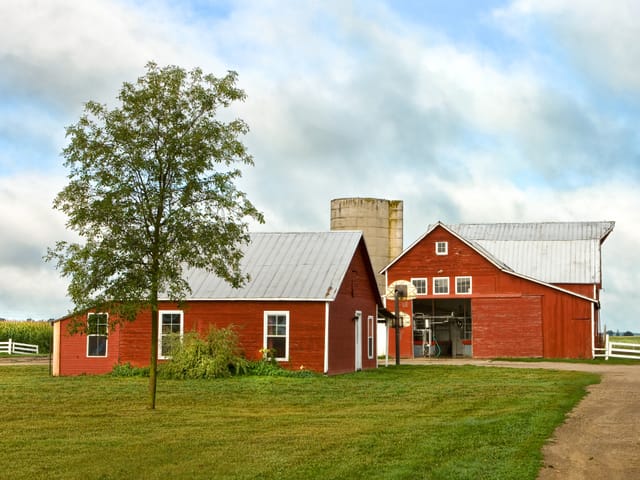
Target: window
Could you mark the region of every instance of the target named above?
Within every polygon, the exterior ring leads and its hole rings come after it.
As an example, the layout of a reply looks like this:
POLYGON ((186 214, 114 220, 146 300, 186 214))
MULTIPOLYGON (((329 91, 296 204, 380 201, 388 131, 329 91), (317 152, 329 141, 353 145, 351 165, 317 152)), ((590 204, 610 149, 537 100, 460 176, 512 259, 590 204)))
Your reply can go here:
POLYGON ((435 243, 436 247, 436 254, 439 255, 447 255, 448 253, 448 242, 443 241, 439 241, 435 243))
POLYGON ((414 286, 415 286, 417 295, 426 295, 427 293, 427 279, 425 278, 412 278, 411 281, 414 286))
POLYGON ((374 359, 374 331, 376 327, 375 321, 373 316, 369 315, 367 318, 367 350, 369 359, 374 359))
POLYGON ((472 279, 468 275, 464 277, 456 277, 456 294, 472 294, 472 279))
POLYGON ((87 316, 87 357, 107 357, 108 314, 104 313, 89 313, 87 316))
POLYGON ((171 352, 176 342, 181 341, 184 327, 183 315, 183 311, 159 311, 159 337, 158 358, 163 359, 171 358, 171 352))
POLYGON ((264 314, 264 348, 276 350, 275 358, 279 360, 288 361, 289 339, 289 311, 275 312, 266 311, 264 314))
POLYGON ((433 279, 433 293, 437 295, 440 294, 449 294, 449 277, 438 277, 433 279))

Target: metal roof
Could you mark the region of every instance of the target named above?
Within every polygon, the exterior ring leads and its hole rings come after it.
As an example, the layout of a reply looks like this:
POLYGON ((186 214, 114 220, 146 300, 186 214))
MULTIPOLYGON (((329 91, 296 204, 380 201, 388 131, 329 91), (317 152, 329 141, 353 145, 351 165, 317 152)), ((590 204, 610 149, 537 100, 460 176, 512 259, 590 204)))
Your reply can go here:
POLYGON ((192 293, 187 299, 194 300, 299 300, 329 301, 334 299, 346 273, 358 245, 362 237, 362 233, 358 231, 330 231, 326 232, 292 233, 252 233, 250 243, 243 248, 244 255, 241 264, 242 272, 249 275, 250 279, 243 287, 236 289, 212 273, 197 269, 191 269, 185 273, 185 278, 191 287, 192 293))
POLYGON ((564 222, 528 223, 470 224, 446 225, 449 229, 473 244, 477 245, 517 273, 548 283, 571 283, 586 284, 601 283, 601 244, 613 229, 615 222, 564 222))
POLYGON ((504 241, 548 241, 603 240, 612 230, 616 223, 609 221, 600 222, 552 222, 530 223, 496 223, 474 224, 448 224, 447 227, 469 240, 504 241))

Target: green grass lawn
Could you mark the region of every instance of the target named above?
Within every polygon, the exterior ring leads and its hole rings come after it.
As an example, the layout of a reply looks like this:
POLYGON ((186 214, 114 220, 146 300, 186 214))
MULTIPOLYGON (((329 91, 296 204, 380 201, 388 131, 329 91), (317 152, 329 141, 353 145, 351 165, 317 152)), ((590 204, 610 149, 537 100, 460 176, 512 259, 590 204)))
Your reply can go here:
POLYGON ((128 478, 161 479, 445 479, 535 479, 541 463, 541 447, 567 413, 585 393, 585 387, 600 380, 596 375, 573 372, 458 366, 399 366, 332 377, 289 378, 271 377, 248 377, 203 381, 159 381, 157 410, 146 410, 147 379, 92 376, 49 378, 47 367, 33 366, 0 367, 0 471, 16 479, 111 479, 128 478))

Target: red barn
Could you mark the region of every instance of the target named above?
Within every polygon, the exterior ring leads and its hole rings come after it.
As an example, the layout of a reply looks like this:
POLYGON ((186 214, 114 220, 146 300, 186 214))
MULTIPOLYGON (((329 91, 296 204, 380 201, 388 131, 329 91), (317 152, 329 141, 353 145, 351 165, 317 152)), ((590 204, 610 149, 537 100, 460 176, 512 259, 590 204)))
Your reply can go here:
MULTIPOLYGON (((376 367, 376 314, 381 301, 366 246, 361 232, 342 231, 315 233, 254 233, 245 249, 241 269, 251 277, 244 287, 235 289, 213 274, 198 270, 188 271, 185 276, 191 288, 191 294, 181 307, 168 301, 161 301, 159 316, 160 327, 159 360, 165 360, 167 334, 195 331, 205 335, 211 325, 220 328, 234 324, 247 359, 260 359, 263 347, 277 350, 277 359, 285 368, 296 369, 303 368, 330 374, 334 374, 376 367)), ((67 328, 71 318, 64 318, 54 323, 53 375, 97 374, 110 372, 114 365, 128 363, 138 367, 148 365, 150 356, 150 314, 142 311, 135 321, 122 324, 112 331, 107 331, 106 314, 90 313, 85 317, 89 328, 88 334, 69 335, 67 328)))
MULTIPOLYGON (((541 223, 434 225, 420 238, 383 269, 387 285, 399 280, 411 281, 416 291, 415 300, 400 300, 400 310, 410 316, 410 327, 401 328, 400 357, 431 355, 485 358, 504 357, 591 358, 599 329, 599 294, 601 287, 601 245, 614 228, 614 222, 573 222, 569 223, 541 223)), ((395 342, 389 342, 390 355, 395 355, 395 342)), ((392 311, 395 307, 391 299, 387 308, 392 311)))

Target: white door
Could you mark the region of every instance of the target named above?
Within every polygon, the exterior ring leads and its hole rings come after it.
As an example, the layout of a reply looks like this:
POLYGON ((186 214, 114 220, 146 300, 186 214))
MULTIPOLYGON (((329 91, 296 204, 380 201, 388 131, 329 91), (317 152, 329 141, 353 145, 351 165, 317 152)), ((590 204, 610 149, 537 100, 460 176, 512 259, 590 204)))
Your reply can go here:
POLYGON ((355 325, 355 370, 362 370, 362 312, 358 310, 355 313, 354 321, 355 325))

